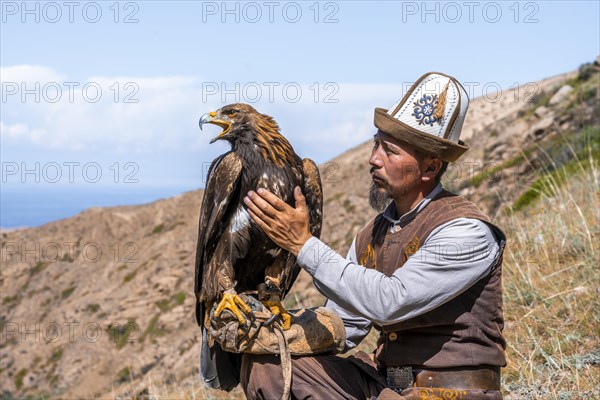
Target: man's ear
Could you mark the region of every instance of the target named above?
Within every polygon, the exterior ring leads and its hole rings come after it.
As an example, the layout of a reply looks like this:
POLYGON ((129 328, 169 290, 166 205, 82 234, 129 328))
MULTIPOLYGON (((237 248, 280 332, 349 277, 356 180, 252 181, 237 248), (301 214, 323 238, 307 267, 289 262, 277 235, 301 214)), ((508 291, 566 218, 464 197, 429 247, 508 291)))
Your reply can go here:
POLYGON ((422 175, 422 180, 427 181, 434 180, 436 176, 442 167, 442 160, 438 158, 432 157, 427 157, 424 161, 424 171, 422 175))

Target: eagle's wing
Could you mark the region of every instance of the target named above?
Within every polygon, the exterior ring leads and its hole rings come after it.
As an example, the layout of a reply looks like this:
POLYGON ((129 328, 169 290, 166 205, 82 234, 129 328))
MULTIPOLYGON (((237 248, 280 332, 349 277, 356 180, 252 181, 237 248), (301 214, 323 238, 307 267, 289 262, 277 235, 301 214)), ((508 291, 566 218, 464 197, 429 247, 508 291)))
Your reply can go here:
MULTIPOLYGON (((322 188, 319 171, 317 166, 311 159, 305 158, 303 161, 303 176, 302 191, 305 196, 307 207, 309 211, 309 229, 312 235, 316 237, 320 237, 322 222, 322 207, 323 201, 322 188)), ((287 294, 298 275, 301 269, 296 261, 296 257, 289 252, 283 261, 281 282, 282 298, 287 294)))
MULTIPOLYGON (((222 234, 226 227, 224 223, 228 208, 232 198, 236 192, 242 169, 241 159, 233 152, 228 152, 213 161, 209 169, 207 182, 201 207, 195 265, 195 293, 198 297, 202 289, 203 268, 211 258, 222 234)), ((203 311, 198 308, 201 303, 197 301, 196 319, 199 325, 203 324, 203 311)))
POLYGON ((202 330, 202 340, 200 366, 201 373, 208 387, 230 391, 238 385, 241 359, 240 355, 226 352, 221 349, 219 345, 210 346, 204 322, 204 302, 199 301, 199 296, 203 286, 203 280, 204 267, 212 257, 216 247, 226 227, 225 220, 232 199, 237 191, 242 169, 242 162, 235 153, 229 152, 214 160, 209 169, 207 183, 204 194, 200 216, 195 269, 196 319, 202 330))
POLYGON ((309 229, 312 235, 319 238, 321 233, 322 221, 323 196, 320 175, 317 165, 311 159, 305 158, 303 161, 303 173, 304 177, 303 188, 303 193, 305 196, 310 218, 309 229))

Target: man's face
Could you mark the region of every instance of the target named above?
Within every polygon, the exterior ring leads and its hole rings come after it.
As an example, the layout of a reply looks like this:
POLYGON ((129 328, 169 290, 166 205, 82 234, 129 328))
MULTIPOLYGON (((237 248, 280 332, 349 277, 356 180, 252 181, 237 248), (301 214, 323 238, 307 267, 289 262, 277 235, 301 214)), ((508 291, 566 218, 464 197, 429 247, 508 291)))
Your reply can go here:
POLYGON ((373 183, 370 196, 372 204, 376 209, 382 206, 383 198, 387 197, 391 201, 402 197, 416 190, 419 190, 422 184, 422 162, 413 148, 398 142, 389 135, 383 132, 379 131, 374 136, 374 144, 369 162, 371 166, 371 172, 373 183))

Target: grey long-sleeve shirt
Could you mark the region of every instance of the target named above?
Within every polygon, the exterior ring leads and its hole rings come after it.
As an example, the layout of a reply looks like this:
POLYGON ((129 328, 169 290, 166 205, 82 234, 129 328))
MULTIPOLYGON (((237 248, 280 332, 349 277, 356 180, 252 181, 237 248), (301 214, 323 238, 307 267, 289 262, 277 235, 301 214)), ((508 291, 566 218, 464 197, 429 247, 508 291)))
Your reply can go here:
MULTIPOLYGON (((389 277, 373 269, 366 269, 358 264, 353 242, 346 259, 315 237, 305 243, 298 256, 298 263, 313 277, 317 289, 328 298, 326 306, 338 313, 343 320, 346 328, 346 350, 355 347, 369 332, 373 322, 383 326, 403 321, 425 313, 455 298, 489 273, 499 254, 498 242, 491 230, 484 222, 474 219, 460 218, 444 224, 433 230, 421 247, 406 262, 402 268, 398 269, 389 277)), ((384 212, 384 216, 390 223, 390 231, 405 226, 443 189, 439 185, 412 210, 397 219, 394 202, 384 212)))

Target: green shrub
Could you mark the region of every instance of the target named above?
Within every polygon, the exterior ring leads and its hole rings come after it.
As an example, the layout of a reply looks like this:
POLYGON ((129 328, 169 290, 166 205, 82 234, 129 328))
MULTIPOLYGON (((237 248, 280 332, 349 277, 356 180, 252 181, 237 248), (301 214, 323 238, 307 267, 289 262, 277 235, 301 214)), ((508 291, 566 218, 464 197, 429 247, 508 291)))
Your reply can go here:
POLYGON ((95 313, 100 309, 100 305, 95 303, 93 304, 88 304, 84 310, 84 311, 88 312, 95 313))
POLYGON ((184 302, 186 297, 186 293, 182 291, 183 292, 179 292, 171 296, 171 298, 175 304, 180 305, 182 305, 184 302))
POLYGON ((142 336, 142 341, 148 336, 163 336, 167 334, 168 330, 161 328, 158 327, 158 320, 160 316, 158 313, 157 315, 153 316, 144 332, 142 336))
POLYGON ((17 390, 20 390, 23 386, 23 380, 27 373, 28 372, 27 369, 20 369, 15 376, 14 380, 17 390))
POLYGON ((158 308, 163 312, 165 312, 171 309, 172 307, 172 305, 170 299, 164 299, 155 303, 158 308))
POLYGON ((138 331, 138 327, 134 320, 130 319, 125 325, 118 324, 115 326, 110 326, 107 330, 111 338, 115 343, 118 349, 123 348, 129 341, 129 337, 133 334, 138 331))
POLYGON ((64 350, 60 349, 54 352, 53 352, 49 360, 51 363, 55 363, 59 361, 62 357, 63 353, 63 351, 64 350))
POLYGON ((47 265, 47 264, 42 262, 38 262, 30 271, 32 276, 37 274, 43 270, 47 265))
POLYGON ((66 299, 67 298, 73 293, 76 288, 76 286, 73 286, 69 288, 62 291, 61 296, 62 299, 66 299))
POLYGON ((126 367, 122 369, 117 373, 117 382, 119 383, 123 383, 127 382, 130 378, 131 373, 129 367, 126 367))
POLYGON ((137 270, 135 270, 127 274, 124 278, 124 283, 131 282, 129 281, 133 280, 137 273, 137 270))
POLYGON ((164 226, 164 224, 159 224, 154 227, 152 231, 152 234, 156 234, 161 232, 163 230, 164 226))
POLYGON ((3 304, 7 304, 16 301, 19 297, 19 295, 15 295, 13 296, 8 296, 3 298, 2 303, 3 304))

